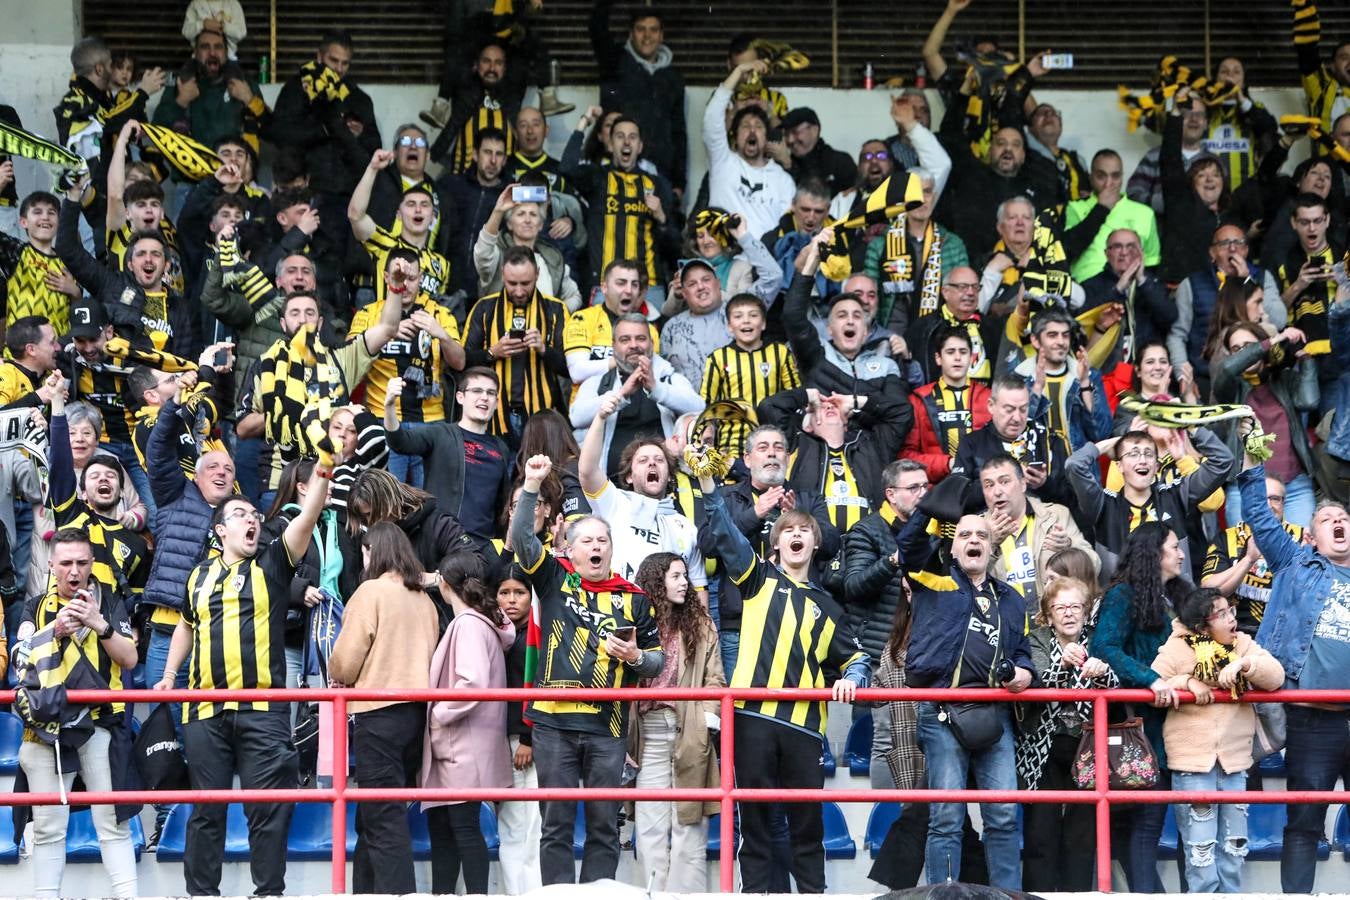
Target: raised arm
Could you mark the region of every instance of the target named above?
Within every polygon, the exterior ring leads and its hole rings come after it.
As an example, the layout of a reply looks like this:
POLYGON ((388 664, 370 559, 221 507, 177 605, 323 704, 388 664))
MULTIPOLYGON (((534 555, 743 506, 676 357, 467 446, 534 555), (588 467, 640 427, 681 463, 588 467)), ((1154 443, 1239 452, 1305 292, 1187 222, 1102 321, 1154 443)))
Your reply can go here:
POLYGON ((616 413, 625 398, 621 390, 615 390, 607 394, 602 398, 594 419, 591 423, 582 442, 578 459, 578 475, 582 488, 588 496, 598 495, 605 487, 607 480, 604 468, 603 454, 605 435, 607 429, 606 420, 616 413))
POLYGON ((1253 533, 1253 537, 1271 572, 1276 574, 1316 554, 1311 547, 1301 545, 1291 537, 1269 507, 1263 465, 1255 464, 1247 457, 1247 466, 1236 478, 1241 497, 1244 516, 1253 533))
POLYGON ((409 291, 416 291, 418 287, 416 281, 412 280, 409 265, 405 260, 395 259, 391 265, 386 282, 386 295, 382 302, 379 319, 361 334, 367 350, 371 356, 376 356, 384 345, 394 338, 397 333, 402 313, 402 297, 409 291))
POLYGON ((388 167, 394 158, 393 152, 381 149, 376 149, 354 190, 348 205, 347 216, 357 241, 363 243, 375 233, 377 226, 368 213, 368 209, 373 188, 380 171, 388 167))
POLYGON ((528 459, 525 464, 525 475, 515 511, 510 520, 508 531, 508 543, 517 560, 532 573, 546 554, 545 549, 534 531, 534 516, 541 484, 552 470, 552 461, 547 455, 539 454, 528 459))
POLYGON ((138 121, 130 120, 124 124, 115 142, 106 173, 106 203, 105 226, 108 231, 114 231, 122 227, 126 220, 123 197, 125 185, 127 146, 130 140, 137 139, 140 133, 138 121))
POLYGON ((1086 443, 1072 453, 1065 464, 1065 473, 1078 503, 1078 508, 1084 517, 1084 521, 1096 522, 1105 502, 1105 493, 1096 476, 1098 457, 1113 448, 1119 439, 1113 437, 1099 441, 1086 443))
POLYGON ((710 555, 720 559, 734 583, 741 584, 754 566, 756 559, 752 546, 732 520, 722 496, 713 478, 705 475, 699 478, 700 488, 704 498, 705 520, 699 527, 709 530, 712 540, 707 544, 714 549, 710 555))
POLYGON ((935 82, 945 74, 948 67, 941 53, 941 49, 949 29, 959 12, 969 5, 972 0, 949 0, 942 13, 932 27, 922 46, 921 53, 930 79, 935 82))
POLYGON ((85 179, 80 179, 81 183, 71 188, 62 202, 54 248, 61 261, 84 289, 97 300, 102 300, 104 289, 113 276, 85 250, 79 235, 78 225, 82 212, 80 201, 85 179))
POLYGON ((316 464, 308 482, 308 489, 303 498, 300 511, 288 524, 282 536, 289 557, 293 562, 303 558, 310 545, 315 527, 327 501, 329 482, 332 474, 316 464))

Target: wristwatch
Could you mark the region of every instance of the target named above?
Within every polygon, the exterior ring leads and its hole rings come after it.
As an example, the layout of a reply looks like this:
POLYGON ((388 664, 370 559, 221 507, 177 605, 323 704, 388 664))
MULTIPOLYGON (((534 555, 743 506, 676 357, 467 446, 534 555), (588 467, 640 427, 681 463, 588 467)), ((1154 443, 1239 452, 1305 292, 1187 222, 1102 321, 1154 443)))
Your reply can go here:
POLYGON ((104 630, 99 633, 99 640, 105 640, 109 639, 114 635, 115 631, 113 623, 108 621, 104 630))
POLYGON ((645 659, 645 650, 639 648, 639 655, 637 659, 631 662, 625 660, 625 664, 631 667, 635 668, 641 665, 645 659))

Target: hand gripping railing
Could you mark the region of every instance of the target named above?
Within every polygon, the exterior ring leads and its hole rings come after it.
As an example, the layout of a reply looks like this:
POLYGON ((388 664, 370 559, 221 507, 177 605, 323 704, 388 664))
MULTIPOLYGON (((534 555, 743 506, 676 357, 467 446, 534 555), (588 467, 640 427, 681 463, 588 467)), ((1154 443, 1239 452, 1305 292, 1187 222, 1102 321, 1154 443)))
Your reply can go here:
MULTIPOLYGON (((623 700, 720 701, 721 780, 718 788, 500 788, 466 789, 350 788, 347 783, 347 728, 333 728, 332 753, 335 762, 331 787, 318 789, 80 792, 66 795, 71 805, 129 803, 319 802, 332 804, 332 892, 346 892, 346 801, 375 801, 630 800, 719 802, 720 806, 720 891, 734 892, 734 803, 783 801, 782 789, 739 789, 734 786, 734 705, 737 700, 816 701, 831 699, 827 689, 683 688, 437 690, 316 689, 262 690, 168 690, 70 691, 69 700, 76 703, 137 702, 316 701, 333 703, 333 722, 345 721, 348 701, 431 702, 437 700, 515 702, 544 699, 596 702, 623 700)), ((797 802, 945 802, 1090 803, 1096 806, 1096 865, 1099 891, 1111 891, 1110 807, 1114 803, 1343 803, 1346 794, 1335 791, 1114 791, 1100 774, 1094 790, 954 790, 802 789, 790 791, 797 802)), ((1097 773, 1107 772, 1107 702, 1152 703, 1152 691, 1139 689, 1089 690, 1038 689, 1015 693, 1000 689, 871 689, 858 690, 857 701, 952 701, 1031 702, 1092 700, 1097 773)), ((1248 692, 1240 702, 1350 703, 1350 691, 1248 692)), ((61 804, 57 793, 0 793, 0 806, 61 804)), ((1215 702, 1234 702, 1226 693, 1215 690, 1215 702)), ((0 693, 0 702, 12 702, 13 691, 0 693)), ((1185 703, 1194 699, 1188 692, 1178 692, 1185 703)))

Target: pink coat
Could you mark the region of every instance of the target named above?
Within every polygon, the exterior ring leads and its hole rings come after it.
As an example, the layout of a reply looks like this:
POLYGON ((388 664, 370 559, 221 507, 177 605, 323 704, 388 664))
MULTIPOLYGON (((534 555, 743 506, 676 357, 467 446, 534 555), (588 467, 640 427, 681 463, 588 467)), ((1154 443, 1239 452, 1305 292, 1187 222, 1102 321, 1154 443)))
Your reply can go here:
MULTIPOLYGON (((512 783, 512 758, 507 737, 507 707, 503 702, 443 700, 430 703, 419 786, 429 788, 467 788, 510 787, 512 783)), ((454 617, 433 654, 429 679, 431 688, 496 689, 506 688, 505 652, 514 642, 514 628, 510 622, 500 629, 479 612, 471 610, 454 617)), ((451 804, 447 801, 422 802, 423 809, 451 804)))

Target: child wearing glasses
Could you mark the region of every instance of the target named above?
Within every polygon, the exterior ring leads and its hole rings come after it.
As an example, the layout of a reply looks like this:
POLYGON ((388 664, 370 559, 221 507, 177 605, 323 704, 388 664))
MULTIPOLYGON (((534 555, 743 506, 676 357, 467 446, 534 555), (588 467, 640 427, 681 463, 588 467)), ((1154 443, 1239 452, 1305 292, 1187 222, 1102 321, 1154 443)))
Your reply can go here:
MULTIPOLYGON (((1235 607, 1217 589, 1201 588, 1190 593, 1179 606, 1172 633, 1151 666, 1173 689, 1192 692, 1195 702, 1176 705, 1167 714, 1163 732, 1167 764, 1172 772, 1172 788, 1184 791, 1243 791, 1246 786, 1246 772, 1254 763, 1252 748, 1257 723, 1254 707, 1248 703, 1214 703, 1217 694, 1225 693, 1235 700, 1248 690, 1277 690, 1284 682, 1284 668, 1274 657, 1238 629, 1235 607)), ((1246 804, 1177 804, 1174 811, 1184 852, 1189 893, 1239 892, 1248 837, 1246 804)))

